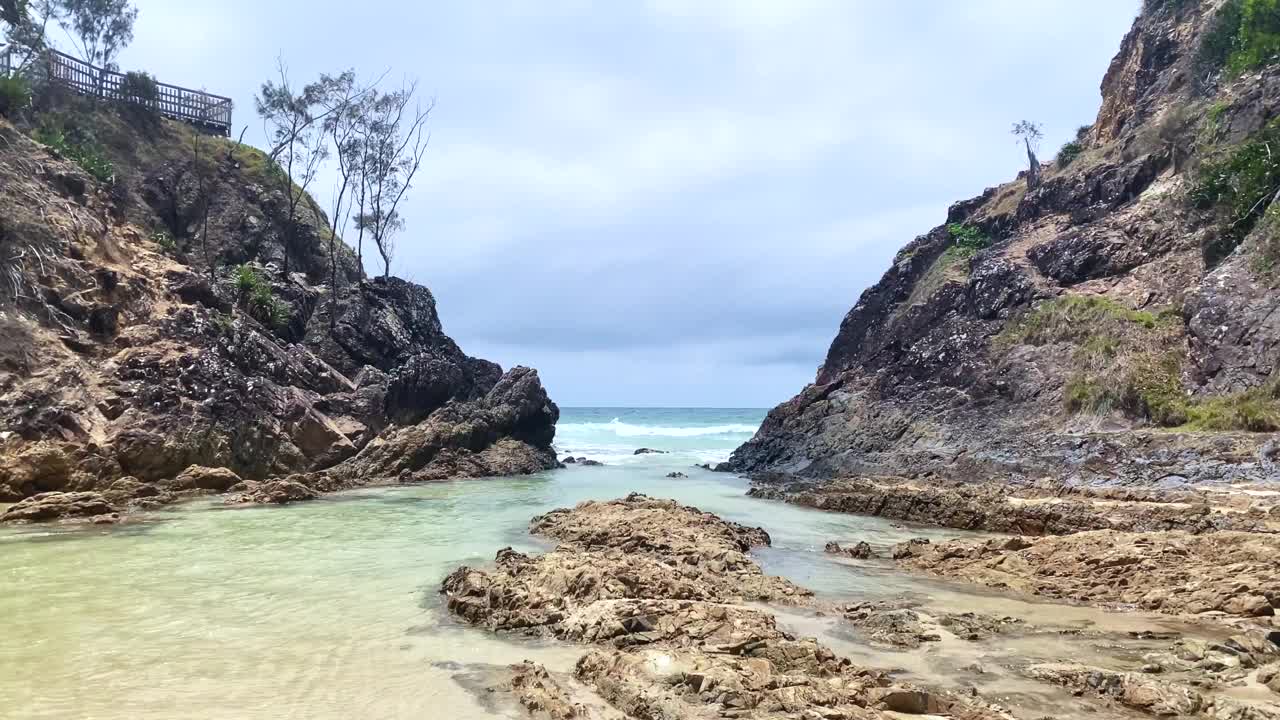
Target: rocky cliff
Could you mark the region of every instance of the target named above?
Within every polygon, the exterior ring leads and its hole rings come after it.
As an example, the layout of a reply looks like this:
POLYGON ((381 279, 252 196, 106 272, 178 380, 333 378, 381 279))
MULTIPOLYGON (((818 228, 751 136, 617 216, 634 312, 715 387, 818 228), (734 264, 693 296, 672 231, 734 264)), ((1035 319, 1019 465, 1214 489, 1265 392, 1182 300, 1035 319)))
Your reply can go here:
POLYGON ((735 452, 728 466, 741 472, 783 471, 817 478, 859 474, 1138 484, 1280 479, 1280 456, 1273 432, 1280 429, 1280 273, 1280 202, 1280 73, 1273 38, 1280 21, 1274 4, 1226 0, 1147 0, 1102 82, 1102 102, 1096 121, 1041 169, 1039 184, 1029 190, 1025 175, 951 207, 944 223, 906 245, 880 281, 865 292, 843 321, 813 384, 770 412, 758 434, 735 452))
POLYGON ((290 475, 297 484, 323 490, 373 482, 532 472, 557 465, 551 447, 558 411, 531 368, 509 369, 465 354, 444 332, 430 290, 396 278, 367 280, 350 249, 341 243, 331 265, 326 217, 308 198, 291 244, 288 276, 282 276, 287 220, 284 197, 267 178, 272 168, 260 151, 227 140, 196 135, 188 127, 146 116, 136 108, 93 107, 71 98, 45 98, 45 106, 12 124, 0 118, 0 475, 0 502, 48 491, 122 489, 124 501, 171 490, 226 490, 240 483, 290 475), (229 470, 184 475, 191 464, 229 470), (208 248, 200 230, 208 201, 208 248), (335 273, 340 290, 334 303, 328 286, 335 273))

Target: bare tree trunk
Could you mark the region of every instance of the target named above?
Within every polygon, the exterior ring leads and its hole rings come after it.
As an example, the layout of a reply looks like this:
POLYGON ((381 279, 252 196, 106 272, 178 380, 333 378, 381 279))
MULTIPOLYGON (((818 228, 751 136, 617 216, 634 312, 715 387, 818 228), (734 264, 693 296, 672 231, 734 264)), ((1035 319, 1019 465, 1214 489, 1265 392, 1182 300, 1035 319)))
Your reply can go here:
POLYGON ((1035 189, 1040 183, 1040 164, 1034 152, 1031 147, 1028 139, 1024 138, 1024 142, 1028 158, 1029 166, 1026 178, 1026 186, 1029 191, 1035 189))

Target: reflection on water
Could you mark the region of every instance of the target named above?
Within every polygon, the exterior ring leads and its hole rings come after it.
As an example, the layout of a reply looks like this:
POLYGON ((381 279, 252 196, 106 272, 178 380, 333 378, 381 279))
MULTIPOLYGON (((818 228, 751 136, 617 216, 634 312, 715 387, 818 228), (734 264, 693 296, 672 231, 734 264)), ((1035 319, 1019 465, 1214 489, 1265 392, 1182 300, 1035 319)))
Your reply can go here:
MULTIPOLYGON (((486 703, 459 677, 528 658, 567 673, 582 650, 554 643, 516 642, 462 627, 446 614, 435 592, 441 579, 459 564, 490 561, 497 549, 510 545, 529 552, 546 546, 524 530, 531 515, 590 498, 613 498, 631 491, 671 497, 737 521, 768 528, 775 545, 757 554, 768 572, 783 574, 830 597, 880 597, 908 593, 946 603, 963 602, 949 586, 892 573, 885 562, 835 562, 820 552, 826 540, 866 540, 881 548, 912 536, 953 537, 960 533, 897 527, 887 521, 826 513, 745 498, 745 481, 689 468, 677 458, 655 456, 620 467, 576 468, 524 478, 361 490, 285 508, 223 509, 210 499, 152 515, 148 521, 105 530, 0 529, 0 686, 1 712, 20 718, 421 718, 428 717, 481 718, 508 712, 486 703), (690 474, 689 479, 664 479, 673 468, 690 474)), ((922 678, 956 664, 884 654, 835 635, 807 620, 848 654, 868 664, 906 667, 922 678)))

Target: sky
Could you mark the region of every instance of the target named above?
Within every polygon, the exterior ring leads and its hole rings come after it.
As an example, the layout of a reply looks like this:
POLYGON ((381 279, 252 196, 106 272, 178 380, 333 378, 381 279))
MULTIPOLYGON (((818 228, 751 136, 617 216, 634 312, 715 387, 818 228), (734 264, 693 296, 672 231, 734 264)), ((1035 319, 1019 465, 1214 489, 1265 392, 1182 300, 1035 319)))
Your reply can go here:
POLYGON ((888 266, 897 249, 944 220, 947 206, 1015 176, 1025 159, 1008 130, 1021 118, 1043 123, 1046 157, 1097 114, 1101 78, 1138 9, 1138 0, 492 0, 426 3, 407 0, 135 0, 140 11, 133 44, 120 57, 121 68, 151 71, 159 80, 234 97, 236 132, 247 125, 246 142, 261 146, 265 134, 253 111, 253 95, 283 57, 296 83, 352 67, 365 78, 417 79, 424 95, 435 96, 430 150, 408 200, 393 273, 432 288, 446 330, 468 353, 510 365, 536 366, 553 399, 565 406, 767 407, 786 400, 812 380, 845 313, 888 266))

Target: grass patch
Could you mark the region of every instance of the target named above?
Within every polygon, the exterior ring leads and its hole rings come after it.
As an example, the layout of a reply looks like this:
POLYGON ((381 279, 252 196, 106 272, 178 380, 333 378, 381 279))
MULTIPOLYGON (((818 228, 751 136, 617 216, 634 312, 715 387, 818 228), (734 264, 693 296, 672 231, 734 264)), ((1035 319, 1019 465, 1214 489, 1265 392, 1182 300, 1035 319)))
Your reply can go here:
POLYGON ((1190 430, 1274 432, 1280 429, 1280 376, 1257 388, 1228 395, 1193 399, 1187 395, 1182 382, 1184 352, 1181 343, 1181 322, 1171 308, 1157 313, 1135 310, 1101 297, 1067 296, 1044 303, 1004 330, 996 339, 996 347, 1026 344, 1041 346, 1067 342, 1076 346, 1071 358, 1072 373, 1063 390, 1063 404, 1068 413, 1108 414, 1114 410, 1164 427, 1190 430))
POLYGON ((1131 325, 1150 330, 1155 329, 1162 321, 1161 316, 1147 311, 1134 310, 1107 298, 1095 296, 1068 295, 1041 304, 1016 323, 1007 326, 997 338, 1005 345, 1027 344, 1040 346, 1060 342, 1069 342, 1088 347, 1092 344, 1102 343, 1103 339, 1123 335, 1125 327, 1131 325))
POLYGON ((1070 358, 1072 373, 1063 391, 1063 404, 1069 413, 1105 414, 1118 410, 1131 417, 1147 419, 1159 425, 1177 425, 1185 422, 1185 399, 1181 381, 1181 353, 1177 350, 1181 324, 1175 313, 1169 310, 1158 313, 1133 309, 1104 297, 1069 295, 1043 303, 1004 330, 994 341, 997 348, 1023 344, 1039 346, 1068 343, 1076 347, 1070 358))
POLYGON ((1268 210, 1255 235, 1256 246, 1253 253, 1252 267, 1257 273, 1274 281, 1280 280, 1280 204, 1268 210))
POLYGON ((1201 163, 1188 196, 1192 206, 1215 215, 1219 235, 1205 246, 1205 260, 1210 265, 1214 265, 1229 254, 1254 228, 1267 211, 1270 202, 1280 190, 1280 119, 1272 121, 1246 142, 1218 153, 1201 163))
POLYGON ((1280 379, 1273 378, 1262 386, 1227 395, 1203 399, 1187 406, 1186 429, 1217 431, 1241 430, 1255 432, 1271 432, 1280 431, 1280 379))
POLYGON ((33 138, 58 154, 73 161, 90 175, 100 182, 107 183, 113 182, 115 177, 115 168, 102 146, 89 134, 78 132, 68 132, 57 124, 43 124, 34 131, 33 138))
POLYGON ((954 245, 947 248, 934 262, 915 284, 909 297, 902 307, 905 309, 924 302, 938 290, 950 281, 964 282, 968 277, 968 261, 978 252, 971 248, 954 245))
POLYGON ((172 253, 176 251, 177 247, 176 243, 172 235, 166 231, 162 230, 153 233, 150 239, 154 242, 166 253, 172 253))

